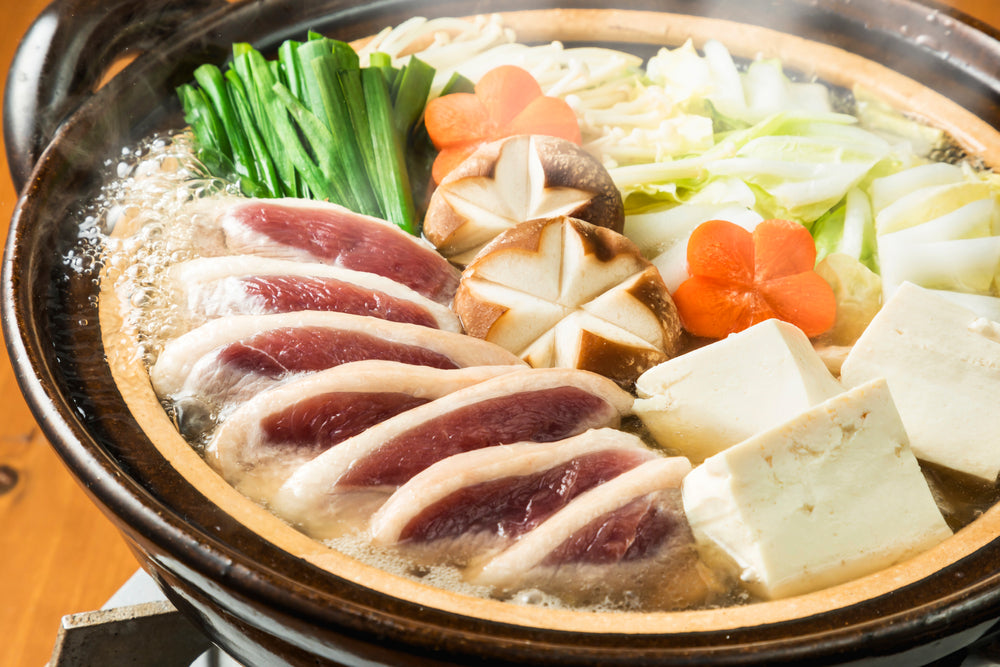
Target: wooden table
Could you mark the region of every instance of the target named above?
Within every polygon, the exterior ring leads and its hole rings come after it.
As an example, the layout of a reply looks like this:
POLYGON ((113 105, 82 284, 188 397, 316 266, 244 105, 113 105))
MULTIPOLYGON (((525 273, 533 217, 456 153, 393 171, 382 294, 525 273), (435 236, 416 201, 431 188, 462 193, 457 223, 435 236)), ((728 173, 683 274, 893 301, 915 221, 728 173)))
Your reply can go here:
MULTIPOLYGON (((38 430, 20 394, 6 355, 0 357, 0 489, 16 475, 12 490, 0 494, 0 667, 42 665, 48 659, 62 615, 99 608, 134 572, 138 565, 110 522, 94 506, 70 476, 38 430)), ((36 14, 46 5, 45 0, 24 0, 4 3, 0 25, 0 72, 6 73, 17 42, 36 14)), ((991 24, 1000 27, 1000 2, 996 0, 947 0, 949 4, 991 24)), ((0 175, 0 220, 8 221, 17 198, 5 168, 0 175)))

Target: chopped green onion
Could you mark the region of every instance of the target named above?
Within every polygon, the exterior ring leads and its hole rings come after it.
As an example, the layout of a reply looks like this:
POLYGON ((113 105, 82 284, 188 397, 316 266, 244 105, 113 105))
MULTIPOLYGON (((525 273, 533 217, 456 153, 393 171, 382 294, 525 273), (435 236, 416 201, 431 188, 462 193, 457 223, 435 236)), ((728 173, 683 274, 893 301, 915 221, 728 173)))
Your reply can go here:
MULTIPOLYGON (((244 86, 238 74, 233 70, 228 70, 225 74, 230 91, 230 96, 247 138, 250 149, 254 159, 255 174, 254 181, 259 187, 265 188, 270 197, 282 197, 280 179, 266 146, 254 122, 244 86)), ((245 188, 244 193, 253 194, 245 188)), ((258 194, 251 196, 263 196, 258 190, 258 194)))
POLYGON ((415 233, 415 210, 406 167, 402 145, 394 120, 388 86, 381 72, 373 68, 362 69, 362 84, 365 102, 367 106, 375 157, 375 187, 388 219, 410 233, 415 233))
POLYGON ((297 56, 297 50, 301 43, 291 40, 287 40, 280 45, 279 50, 279 61, 281 64, 282 80, 296 98, 302 99, 302 72, 301 63, 297 56))
POLYGON ((334 143, 333 136, 324 124, 297 99, 291 93, 282 83, 275 83, 274 90, 278 97, 295 119, 305 138, 314 147, 313 154, 317 162, 304 165, 311 174, 313 165, 322 172, 322 179, 310 184, 314 192, 323 192, 322 180, 326 182, 330 200, 353 209, 357 209, 357 203, 350 189, 345 187, 350 180, 339 162, 331 152, 321 149, 334 143))
POLYGON ((324 147, 335 156, 342 166, 343 176, 347 185, 354 194, 357 203, 351 209, 380 218, 383 213, 366 172, 365 154, 358 144, 363 143, 363 135, 357 135, 349 107, 349 96, 345 94, 337 74, 335 57, 318 57, 307 64, 307 69, 311 70, 331 136, 331 141, 324 147))
POLYGON ((370 66, 374 68, 384 69, 392 67, 391 57, 387 54, 382 52, 375 52, 370 55, 370 66))
POLYGON ((396 93, 393 98, 393 111, 395 116, 397 129, 402 137, 408 137, 422 113, 431 89, 435 72, 434 68, 415 57, 411 57, 410 61, 397 78, 396 93))
POLYGON ((239 120, 233 105, 226 82, 220 70, 214 65, 206 64, 195 70, 194 75, 203 92, 211 102, 217 113, 225 134, 226 143, 220 145, 220 149, 232 157, 236 172, 243 177, 253 177, 253 157, 245 134, 241 130, 239 120))
MULTIPOLYGON (((248 43, 233 43, 233 60, 224 71, 211 64, 196 69, 195 82, 176 89, 202 159, 211 174, 238 182, 243 192, 250 196, 283 197, 287 196, 325 198, 364 214, 385 218, 412 233, 417 233, 417 218, 408 167, 415 169, 414 182, 427 183, 426 155, 430 146, 420 119, 430 91, 435 69, 414 57, 402 68, 393 67, 389 54, 373 53, 369 67, 361 67, 359 57, 350 45, 309 31, 305 42, 289 40, 280 45, 276 60, 268 60, 248 43)), ((464 85, 468 80, 452 78, 464 85)))

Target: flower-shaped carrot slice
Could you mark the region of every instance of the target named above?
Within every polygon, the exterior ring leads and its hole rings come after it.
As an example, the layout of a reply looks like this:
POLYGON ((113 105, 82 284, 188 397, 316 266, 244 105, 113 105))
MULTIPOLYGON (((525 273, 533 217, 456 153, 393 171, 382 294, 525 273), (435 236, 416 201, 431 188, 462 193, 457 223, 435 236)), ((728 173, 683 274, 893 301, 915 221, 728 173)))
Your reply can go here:
POLYGON ((539 134, 555 136, 580 144, 581 135, 576 115, 563 99, 544 96, 538 82, 526 71, 518 66, 504 65, 487 72, 476 85, 474 93, 454 93, 431 100, 425 110, 425 126, 432 141, 439 153, 433 165, 432 176, 437 183, 481 145, 505 137, 522 134, 539 134))
POLYGON ((691 278, 682 283, 673 295, 684 329, 697 337, 722 338, 770 318, 777 318, 798 326, 809 338, 823 333, 833 325, 836 313, 836 302, 832 288, 814 271, 816 252, 813 238, 801 224, 785 220, 767 220, 760 223, 752 234, 739 226, 723 220, 712 220, 701 225, 692 233, 688 245, 688 267, 691 278))

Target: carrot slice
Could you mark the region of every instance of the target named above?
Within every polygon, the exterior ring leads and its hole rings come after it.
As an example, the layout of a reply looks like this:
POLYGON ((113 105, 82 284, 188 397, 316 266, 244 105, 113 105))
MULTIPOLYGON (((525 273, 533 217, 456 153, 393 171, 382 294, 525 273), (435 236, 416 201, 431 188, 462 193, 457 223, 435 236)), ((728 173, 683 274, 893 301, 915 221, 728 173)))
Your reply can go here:
POLYGON ((721 330, 750 325, 751 307, 748 291, 723 284, 703 276, 694 276, 680 285, 673 295, 673 299, 677 308, 683 328, 696 337, 719 338, 721 330))
POLYGON ((425 110, 425 126, 434 146, 440 150, 456 144, 467 144, 471 142, 481 142, 483 137, 496 131, 496 126, 490 119, 489 113, 479 98, 472 93, 457 93, 436 98, 427 103, 425 110))
POLYGON ((534 134, 549 135, 565 139, 579 145, 583 141, 576 114, 563 99, 551 97, 536 97, 507 124, 505 135, 534 134))
POLYGON ((498 126, 505 126, 533 100, 543 95, 543 91, 532 75, 520 67, 509 65, 501 65, 487 72, 475 86, 475 94, 487 110, 492 121, 498 126))
POLYGON ((769 280, 770 278, 813 270, 816 260, 816 251, 814 242, 808 230, 795 221, 772 219, 763 221, 753 231, 754 253, 754 269, 757 280, 769 280))
POLYGON ((441 183, 446 176, 460 164, 466 160, 481 144, 478 142, 469 142, 471 143, 459 144, 450 146, 441 150, 436 157, 432 165, 432 177, 436 183, 441 183))
POLYGON ((733 223, 722 220, 710 220, 698 226, 690 236, 687 253, 689 272, 693 275, 709 276, 720 280, 738 284, 750 285, 753 281, 755 264, 753 237, 743 228, 733 223))
POLYGON ((710 338, 721 338, 771 318, 778 318, 798 326, 809 337, 817 336, 833 326, 836 313, 836 301, 832 288, 813 270, 816 253, 813 239, 804 227, 792 221, 772 220, 761 222, 752 234, 739 226, 725 221, 713 220, 697 226, 688 242, 688 269, 691 276, 678 287, 673 296, 683 326, 692 335, 710 338))
POLYGON ((833 326, 836 314, 836 299, 830 285, 814 271, 807 271, 766 281, 758 286, 758 290, 773 310, 777 318, 796 324, 808 337, 818 336, 833 326))
POLYGON ((482 144, 519 134, 539 134, 557 136, 580 144, 582 139, 577 118, 571 107, 562 99, 544 96, 540 86, 530 73, 516 66, 504 65, 487 72, 476 85, 474 94, 460 93, 446 95, 429 102, 425 108, 424 122, 432 143, 440 152, 431 172, 436 184, 461 162, 456 156, 471 154, 475 148, 482 144))

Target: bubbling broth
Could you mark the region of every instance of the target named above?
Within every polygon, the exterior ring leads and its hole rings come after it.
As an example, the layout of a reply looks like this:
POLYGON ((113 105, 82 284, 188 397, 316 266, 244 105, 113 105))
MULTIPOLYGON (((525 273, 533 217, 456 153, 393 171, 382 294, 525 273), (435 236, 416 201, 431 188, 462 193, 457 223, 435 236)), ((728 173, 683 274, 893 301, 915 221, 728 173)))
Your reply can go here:
POLYGON ((206 197, 236 195, 235 186, 207 176, 194 154, 190 134, 178 133, 151 137, 133 150, 123 150, 123 157, 114 167, 114 175, 97 200, 99 209, 81 228, 82 251, 76 256, 97 259, 103 264, 105 278, 132 308, 124 311, 126 327, 135 332, 137 347, 129 352, 147 366, 154 362, 165 341, 186 326, 181 320, 179 307, 164 281, 170 267, 195 256, 197 231, 204 226, 202 203, 206 197))

